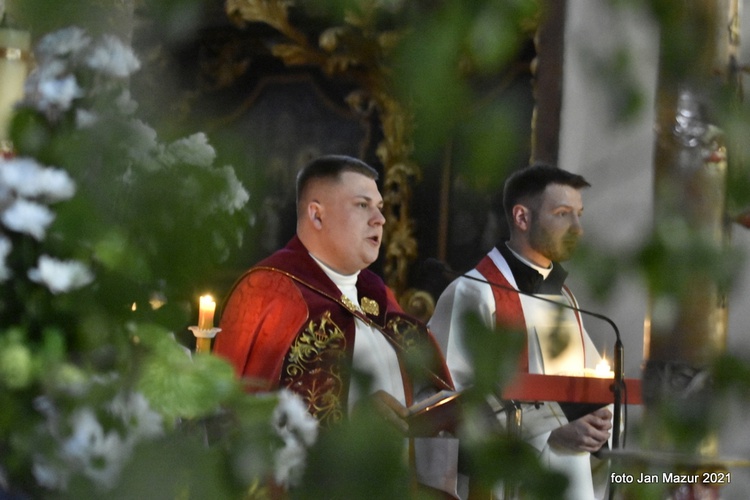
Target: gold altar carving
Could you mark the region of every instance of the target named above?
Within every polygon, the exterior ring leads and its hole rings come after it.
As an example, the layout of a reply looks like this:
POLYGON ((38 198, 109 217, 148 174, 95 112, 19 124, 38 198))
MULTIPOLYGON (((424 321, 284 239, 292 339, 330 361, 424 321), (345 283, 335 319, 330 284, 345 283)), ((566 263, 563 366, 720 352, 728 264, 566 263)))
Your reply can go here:
POLYGON ((289 66, 318 66, 328 77, 341 76, 358 83, 358 89, 347 96, 346 101, 352 110, 364 119, 377 113, 384 137, 377 147, 377 155, 383 166, 383 195, 385 204, 384 213, 386 220, 384 231, 384 270, 386 283, 399 295, 406 289, 409 263, 417 257, 417 245, 410 216, 409 205, 412 195, 412 182, 420 180, 421 169, 411 158, 413 150, 412 137, 413 117, 403 104, 395 98, 385 57, 401 36, 401 32, 390 30, 380 31, 376 25, 377 7, 374 1, 362 2, 359 14, 348 13, 343 25, 330 27, 321 33, 316 43, 311 41, 308 35, 293 25, 289 17, 289 10, 296 3, 288 0, 227 0, 226 12, 230 20, 241 27, 251 22, 266 23, 286 38, 272 46, 272 54, 289 66))

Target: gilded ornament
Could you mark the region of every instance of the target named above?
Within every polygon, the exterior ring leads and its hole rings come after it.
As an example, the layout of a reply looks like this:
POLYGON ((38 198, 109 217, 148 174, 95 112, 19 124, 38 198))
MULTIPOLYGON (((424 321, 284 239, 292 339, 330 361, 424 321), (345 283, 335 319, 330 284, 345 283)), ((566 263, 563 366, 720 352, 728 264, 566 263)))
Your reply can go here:
POLYGON ((341 301, 347 309, 353 312, 355 312, 359 311, 359 308, 355 302, 354 302, 346 296, 342 294, 340 301, 341 299, 341 301))
MULTIPOLYGON (((392 70, 388 65, 388 56, 406 32, 399 30, 383 29, 378 24, 380 4, 373 0, 361 2, 361 10, 347 12, 343 25, 332 26, 324 30, 318 40, 310 40, 304 32, 292 25, 289 14, 290 7, 298 7, 304 3, 290 0, 228 0, 225 5, 226 12, 232 20, 240 26, 253 22, 263 22, 273 27, 288 40, 274 44, 273 54, 288 66, 305 65, 317 65, 328 76, 346 76, 358 82, 360 88, 347 99, 353 110, 369 121, 371 112, 377 111, 384 137, 375 151, 384 168, 384 194, 386 222, 384 228, 383 240, 386 245, 384 276, 386 282, 398 296, 407 289, 408 267, 417 254, 417 242, 414 236, 409 207, 412 199, 412 183, 420 180, 421 169, 411 158, 413 151, 413 115, 407 106, 398 99, 393 90, 392 70)), ((347 308, 353 309, 342 299, 347 308)))
POLYGON ((285 374, 282 385, 291 388, 308 383, 309 387, 305 396, 311 411, 316 418, 323 423, 337 422, 342 416, 341 393, 343 384, 338 368, 341 358, 345 356, 346 342, 344 331, 332 320, 330 310, 320 318, 319 324, 311 320, 293 343, 287 355, 285 374))
POLYGON ((360 305, 362 310, 367 314, 376 316, 379 315, 379 307, 378 303, 374 300, 367 297, 362 297, 360 301, 360 305))

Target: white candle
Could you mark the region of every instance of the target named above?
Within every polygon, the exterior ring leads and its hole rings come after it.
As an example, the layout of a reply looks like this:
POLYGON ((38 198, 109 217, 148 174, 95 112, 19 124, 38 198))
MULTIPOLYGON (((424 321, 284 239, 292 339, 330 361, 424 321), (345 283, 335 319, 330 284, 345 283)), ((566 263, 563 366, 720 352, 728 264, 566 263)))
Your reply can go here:
POLYGON ((28 70, 27 62, 29 58, 31 36, 28 31, 14 29, 7 27, 0 27, 0 141, 9 139, 9 127, 14 105, 23 98, 24 90, 24 84, 28 70))
POLYGON ((216 303, 210 295, 205 295, 200 297, 199 320, 198 327, 203 330, 208 330, 213 328, 213 323, 216 305, 216 303))
POLYGON ((595 372, 595 376, 601 378, 614 378, 614 372, 610 370, 610 366, 606 359, 607 358, 602 358, 600 362, 596 365, 595 372))

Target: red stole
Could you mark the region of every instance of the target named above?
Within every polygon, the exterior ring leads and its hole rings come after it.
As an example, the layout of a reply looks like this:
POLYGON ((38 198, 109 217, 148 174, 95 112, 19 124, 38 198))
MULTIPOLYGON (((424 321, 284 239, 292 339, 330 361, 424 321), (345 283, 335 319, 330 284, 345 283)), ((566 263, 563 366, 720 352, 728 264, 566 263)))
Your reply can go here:
MULTIPOLYGON (((479 263, 476 268, 486 281, 507 287, 507 289, 496 286, 491 286, 495 304, 496 329, 508 329, 526 332, 526 323, 519 294, 493 262, 488 254, 479 263)), ((528 372, 529 368, 528 349, 528 336, 525 335, 524 347, 519 360, 520 369, 524 372, 528 372)))
MULTIPOLYGON (((491 286, 495 305, 496 329, 510 329, 526 332, 525 316, 519 294, 510 283, 505 276, 498 268, 488 254, 479 263, 476 268, 486 281, 507 287, 507 289, 496 286, 491 286)), ((519 368, 528 373, 529 369, 528 346, 528 335, 525 335, 524 347, 519 360, 519 368)), ((585 346, 582 322, 579 311, 574 310, 580 336, 580 341, 583 349, 585 362, 585 346)), ((577 307, 577 303, 567 286, 563 285, 563 294, 573 307, 577 307)))

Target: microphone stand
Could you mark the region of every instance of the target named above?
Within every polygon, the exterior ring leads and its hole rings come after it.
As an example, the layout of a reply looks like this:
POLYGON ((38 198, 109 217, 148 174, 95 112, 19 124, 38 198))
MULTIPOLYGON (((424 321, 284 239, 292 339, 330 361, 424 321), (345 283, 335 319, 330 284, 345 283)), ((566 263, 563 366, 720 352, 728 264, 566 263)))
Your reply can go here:
POLYGON ((612 444, 613 449, 618 449, 620 445, 620 435, 622 404, 622 393, 624 382, 624 347, 618 333, 614 348, 614 373, 615 377, 611 389, 613 392, 614 408, 612 444))
POLYGON ((461 277, 528 296, 544 301, 552 303, 558 306, 586 314, 607 322, 613 328, 616 338, 614 349, 614 381, 610 388, 613 393, 613 405, 614 409, 612 443, 613 450, 619 448, 622 405, 622 395, 624 383, 624 349, 619 330, 614 321, 604 315, 562 303, 508 286, 499 283, 495 283, 466 274, 461 274, 449 268, 445 263, 430 257, 426 262, 431 262, 440 267, 442 271, 457 277, 461 277))

